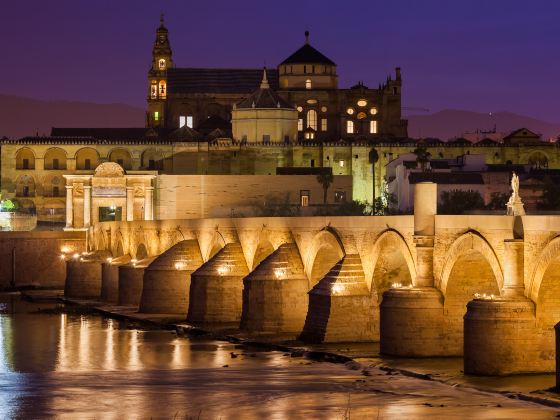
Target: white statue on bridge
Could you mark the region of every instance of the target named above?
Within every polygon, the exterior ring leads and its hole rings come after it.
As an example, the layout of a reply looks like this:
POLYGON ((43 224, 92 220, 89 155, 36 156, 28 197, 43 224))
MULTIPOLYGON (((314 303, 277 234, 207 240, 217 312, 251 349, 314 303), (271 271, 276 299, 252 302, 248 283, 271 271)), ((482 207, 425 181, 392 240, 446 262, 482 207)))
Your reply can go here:
POLYGON ((507 215, 520 216, 525 214, 524 206, 522 202, 521 198, 519 194, 519 178, 517 174, 513 171, 511 182, 512 194, 507 204, 507 215))

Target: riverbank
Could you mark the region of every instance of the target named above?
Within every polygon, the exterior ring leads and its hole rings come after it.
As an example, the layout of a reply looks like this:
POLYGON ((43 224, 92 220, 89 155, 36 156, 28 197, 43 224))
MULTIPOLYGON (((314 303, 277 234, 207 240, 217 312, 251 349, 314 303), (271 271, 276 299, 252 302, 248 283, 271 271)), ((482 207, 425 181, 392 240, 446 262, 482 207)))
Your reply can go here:
POLYGON ((61 291, 22 291, 22 297, 37 302, 59 301, 90 311, 94 311, 110 318, 140 324, 146 327, 174 331, 181 336, 202 336, 206 338, 264 350, 283 352, 293 357, 300 357, 315 361, 343 364, 365 376, 370 376, 373 369, 382 371, 389 375, 400 375, 425 381, 436 382, 449 387, 469 389, 504 396, 510 399, 528 401, 549 407, 560 408, 560 395, 551 390, 555 382, 555 374, 518 375, 503 377, 477 377, 464 375, 462 371, 462 358, 435 358, 421 359, 389 358, 379 355, 379 343, 345 343, 314 345, 307 345, 287 337, 265 335, 253 336, 231 326, 217 326, 202 328, 187 324, 184 319, 171 315, 139 314, 135 306, 120 306, 98 301, 64 298, 61 291))

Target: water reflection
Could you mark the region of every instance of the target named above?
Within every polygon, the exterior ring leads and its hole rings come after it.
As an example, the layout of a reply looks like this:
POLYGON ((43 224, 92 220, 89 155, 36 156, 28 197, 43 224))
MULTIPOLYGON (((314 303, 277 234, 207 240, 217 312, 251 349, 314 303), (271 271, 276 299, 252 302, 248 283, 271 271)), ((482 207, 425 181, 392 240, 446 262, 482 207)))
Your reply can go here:
POLYGON ((472 395, 466 391, 402 377, 388 377, 383 373, 366 384, 361 373, 347 370, 344 366, 311 362, 277 353, 246 349, 229 343, 177 337, 172 332, 142 330, 121 322, 90 315, 47 313, 36 313, 37 308, 44 307, 0 296, 0 302, 5 303, 0 319, 0 418, 121 419, 166 418, 228 418, 261 419, 324 418, 329 419, 356 418, 402 418, 467 416, 474 406, 486 418, 502 417, 546 418, 553 413, 549 410, 502 398, 500 411, 496 412, 496 396, 483 394, 472 395), (435 412, 426 401, 446 405, 435 412))

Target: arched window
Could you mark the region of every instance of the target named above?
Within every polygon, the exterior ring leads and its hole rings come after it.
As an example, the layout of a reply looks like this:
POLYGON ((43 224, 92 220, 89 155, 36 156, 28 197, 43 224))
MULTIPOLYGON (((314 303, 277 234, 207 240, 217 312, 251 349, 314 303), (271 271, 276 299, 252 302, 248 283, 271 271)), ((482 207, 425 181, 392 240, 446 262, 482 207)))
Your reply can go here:
POLYGON ((546 155, 541 152, 535 152, 530 156, 528 160, 530 165, 532 169, 547 169, 548 167, 548 159, 546 155))
POLYGON ((353 134, 354 132, 354 122, 352 120, 348 120, 347 123, 347 130, 346 130, 348 134, 353 134))
POLYGON ((65 185, 64 181, 61 177, 54 175, 49 175, 44 178, 43 185, 43 197, 63 197, 65 194, 65 185))
POLYGON ((316 131, 317 129, 317 112, 314 110, 309 110, 307 113, 307 127, 309 127, 316 131))
POLYGON ((128 170, 132 169, 132 159, 131 155, 129 151, 125 149, 119 148, 120 149, 115 149, 110 152, 109 157, 109 161, 119 164, 123 169, 128 170))
POLYGON ((305 85, 306 89, 310 89, 312 88, 312 84, 311 79, 307 79, 305 82, 305 85))
POLYGON ((156 99, 158 94, 158 91, 157 82, 152 80, 150 90, 150 95, 151 99, 156 99))
POLYGON ((372 134, 376 134, 378 133, 378 129, 377 122, 376 120, 372 120, 371 122, 370 120, 370 133, 372 134))
POLYGON ((166 60, 164 59, 159 59, 158 65, 160 70, 165 70, 166 66, 166 60))
POLYGON ((163 80, 162 79, 159 83, 159 97, 162 98, 166 98, 166 92, 167 94, 166 87, 166 82, 163 80))
POLYGON ((48 149, 44 156, 44 170, 67 170, 67 158, 66 153, 62 148, 54 148, 48 149))
POLYGON ((35 196, 35 183, 34 178, 28 175, 24 175, 17 179, 16 188, 16 197, 31 197, 35 196))
POLYGON ((78 150, 76 154, 76 170, 92 170, 96 168, 99 164, 99 156, 96 150, 92 148, 87 148, 87 147, 78 150))
POLYGON ((147 149, 142 153, 141 164, 142 169, 155 170, 163 170, 163 157, 161 153, 154 149, 147 149))
POLYGON ((17 151, 16 156, 16 169, 22 170, 31 169, 29 170, 35 169, 35 156, 31 149, 27 148, 22 148, 17 151))

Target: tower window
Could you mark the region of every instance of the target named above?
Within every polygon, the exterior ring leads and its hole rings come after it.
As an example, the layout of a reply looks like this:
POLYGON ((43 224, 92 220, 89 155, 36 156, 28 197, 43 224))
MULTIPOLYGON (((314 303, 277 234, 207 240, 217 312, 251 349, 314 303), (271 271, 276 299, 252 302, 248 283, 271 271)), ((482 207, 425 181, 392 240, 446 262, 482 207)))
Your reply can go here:
POLYGON ((151 99, 153 99, 157 98, 157 91, 158 93, 157 85, 154 81, 151 85, 150 92, 151 99))
POLYGON ((165 98, 166 96, 166 82, 162 80, 162 81, 159 82, 159 94, 160 98, 165 98))
POLYGON ((347 123, 347 130, 346 130, 348 134, 352 134, 354 131, 354 122, 350 120, 348 120, 347 123))
POLYGON ((307 79, 305 83, 306 90, 307 89, 311 89, 312 87, 312 83, 310 79, 307 79))
POLYGON ((325 118, 321 119, 321 131, 327 131, 327 120, 328 119, 325 118))
POLYGON ((186 117, 184 116, 180 116, 179 119, 179 128, 181 128, 185 126, 186 122, 186 117))
POLYGON ((165 59, 160 59, 158 63, 159 68, 160 70, 164 70, 166 67, 166 63, 165 59))
POLYGON ((159 121, 159 113, 160 112, 156 111, 154 113, 154 119, 155 121, 159 121))
POLYGON ((187 115, 186 122, 187 127, 192 128, 193 128, 193 116, 191 115, 187 115))
POLYGON ((303 119, 301 118, 299 119, 298 120, 298 131, 303 131, 303 119))
POLYGON ((373 134, 377 134, 378 132, 377 121, 373 120, 371 121, 370 122, 370 133, 373 134))
POLYGON ((314 110, 309 110, 307 113, 307 127, 309 127, 316 131, 317 129, 317 112, 314 110))

